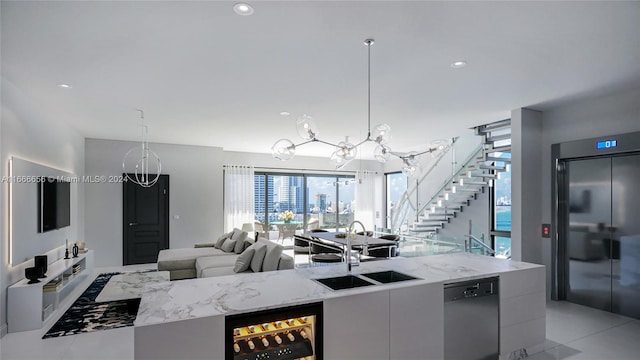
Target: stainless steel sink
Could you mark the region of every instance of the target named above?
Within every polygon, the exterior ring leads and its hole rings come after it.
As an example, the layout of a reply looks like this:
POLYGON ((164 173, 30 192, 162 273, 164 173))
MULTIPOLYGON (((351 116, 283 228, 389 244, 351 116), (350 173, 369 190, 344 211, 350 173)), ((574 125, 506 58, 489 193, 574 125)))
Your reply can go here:
POLYGON ((375 285, 374 283, 368 281, 356 276, 352 275, 345 275, 347 276, 332 277, 328 278, 314 279, 316 281, 334 290, 339 290, 355 288, 359 287, 375 285))
POLYGON ((364 273, 360 275, 381 283, 390 283, 411 280, 420 279, 415 277, 402 273, 391 270, 389 271, 385 271, 369 273, 364 273))

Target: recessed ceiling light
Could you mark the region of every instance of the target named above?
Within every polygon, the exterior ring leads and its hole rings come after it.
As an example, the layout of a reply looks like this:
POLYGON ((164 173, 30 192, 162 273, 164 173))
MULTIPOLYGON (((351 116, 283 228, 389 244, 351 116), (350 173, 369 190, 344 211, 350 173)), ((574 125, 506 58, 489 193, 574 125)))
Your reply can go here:
POLYGON ((291 114, 290 112, 286 111, 281 111, 283 112, 278 113, 283 116, 287 116, 291 114))
POLYGON ((72 87, 71 85, 67 84, 62 83, 64 84, 59 84, 58 87, 66 89, 71 89, 72 87))
POLYGON ((253 14, 254 10, 252 6, 246 3, 236 3, 233 8, 235 12, 239 15, 244 16, 249 16, 253 14))
POLYGON ((459 60, 461 61, 456 61, 450 64, 452 65, 449 65, 453 68, 461 68, 467 65, 467 62, 463 60, 459 60))

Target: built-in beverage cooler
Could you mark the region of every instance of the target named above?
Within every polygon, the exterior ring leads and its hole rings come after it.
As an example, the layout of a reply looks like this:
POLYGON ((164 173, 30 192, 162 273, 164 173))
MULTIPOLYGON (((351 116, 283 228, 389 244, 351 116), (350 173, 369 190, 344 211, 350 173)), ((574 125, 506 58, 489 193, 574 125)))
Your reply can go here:
POLYGON ((243 314, 227 316, 225 324, 225 360, 261 360, 265 359, 276 360, 302 359, 307 360, 322 360, 322 303, 310 304, 243 314))

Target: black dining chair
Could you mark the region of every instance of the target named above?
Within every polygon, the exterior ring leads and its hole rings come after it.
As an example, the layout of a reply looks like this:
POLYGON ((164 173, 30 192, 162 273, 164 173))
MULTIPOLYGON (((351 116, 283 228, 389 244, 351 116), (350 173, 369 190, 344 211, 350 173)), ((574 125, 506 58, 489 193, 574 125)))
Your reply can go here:
POLYGON ((388 235, 383 235, 378 238, 388 240, 395 241, 395 245, 382 245, 368 248, 368 256, 375 257, 383 257, 385 258, 398 256, 399 252, 398 248, 399 244, 400 236, 395 234, 386 234, 388 235))

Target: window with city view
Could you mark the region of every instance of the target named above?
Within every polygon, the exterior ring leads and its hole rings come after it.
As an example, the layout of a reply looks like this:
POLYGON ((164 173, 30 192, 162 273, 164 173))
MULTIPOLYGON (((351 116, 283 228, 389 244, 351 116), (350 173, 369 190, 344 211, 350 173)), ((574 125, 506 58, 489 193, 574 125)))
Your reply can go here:
MULTIPOLYGON (((511 177, 510 164, 497 162, 497 165, 506 165, 506 171, 499 172, 493 188, 492 215, 492 229, 491 234, 494 240, 494 247, 496 251, 496 257, 502 257, 509 258, 511 250, 511 177)), ((511 153, 503 153, 499 156, 506 159, 511 157, 511 153)))
POLYGON ((291 211, 294 215, 292 219, 285 222, 298 225, 298 229, 304 229, 319 228, 337 231, 342 230, 354 219, 355 192, 354 185, 354 177, 328 175, 286 174, 274 174, 264 173, 255 175, 255 220, 264 224, 266 229, 275 230, 274 226, 280 225, 283 221, 279 216, 285 211, 291 211))

